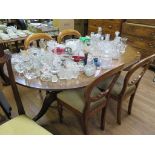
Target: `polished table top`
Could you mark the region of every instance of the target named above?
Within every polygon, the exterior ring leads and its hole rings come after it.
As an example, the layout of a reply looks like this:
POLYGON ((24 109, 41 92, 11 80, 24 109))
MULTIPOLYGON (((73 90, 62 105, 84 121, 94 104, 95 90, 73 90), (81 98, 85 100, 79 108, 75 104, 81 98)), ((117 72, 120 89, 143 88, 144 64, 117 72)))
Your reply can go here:
MULTIPOLYGON (((45 82, 40 80, 39 78, 30 80, 26 79, 23 75, 17 74, 19 73, 14 72, 16 83, 22 85, 26 87, 35 88, 33 89, 48 90, 54 90, 52 91, 61 90, 72 89, 84 87, 88 85, 90 83, 96 78, 95 76, 87 77, 84 73, 80 73, 80 74, 77 79, 65 80, 58 80, 58 81, 54 83, 55 82, 45 82)), ((126 50, 121 56, 118 60, 113 60, 113 68, 121 64, 124 64, 124 69, 126 69, 126 68, 140 60, 140 53, 134 48, 130 46, 127 46, 126 50)), ((107 70, 101 70, 99 75, 100 75, 104 74, 107 70)))

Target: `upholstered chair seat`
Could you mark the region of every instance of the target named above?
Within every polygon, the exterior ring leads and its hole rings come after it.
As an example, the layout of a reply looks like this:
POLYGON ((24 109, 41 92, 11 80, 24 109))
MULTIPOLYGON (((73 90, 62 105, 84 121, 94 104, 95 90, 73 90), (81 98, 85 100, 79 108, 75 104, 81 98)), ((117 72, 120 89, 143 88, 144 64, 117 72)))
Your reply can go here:
POLYGON ((0 135, 51 135, 51 133, 47 131, 47 130, 40 126, 32 120, 25 115, 20 115, 16 117, 1 125, 0 128, 0 135))
MULTIPOLYGON (((82 87, 81 89, 73 90, 69 90, 61 92, 57 95, 58 100, 59 99, 68 105, 72 107, 78 111, 82 113, 84 111, 85 105, 84 90, 82 87)), ((90 111, 97 107, 101 102, 99 101, 95 102, 94 102, 90 104, 90 111)), ((94 88, 92 92, 92 96, 94 96, 98 95, 101 91, 96 87, 97 88, 94 88)))

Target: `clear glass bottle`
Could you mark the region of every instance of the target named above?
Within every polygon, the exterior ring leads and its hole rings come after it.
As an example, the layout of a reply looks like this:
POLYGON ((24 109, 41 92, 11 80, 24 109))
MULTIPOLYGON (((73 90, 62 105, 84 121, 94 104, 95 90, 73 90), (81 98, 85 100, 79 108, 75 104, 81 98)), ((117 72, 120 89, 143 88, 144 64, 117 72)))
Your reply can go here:
POLYGON ((96 39, 101 40, 102 34, 102 27, 98 27, 98 31, 96 35, 96 39))
POLYGON ((120 32, 118 31, 115 32, 115 37, 113 41, 113 59, 119 59, 120 55, 121 45, 121 37, 119 36, 120 32))
POLYGON ((90 60, 88 59, 87 63, 84 67, 84 73, 89 77, 94 75, 96 71, 96 67, 94 63, 94 60, 90 60))
POLYGON ((118 30, 117 32, 116 30, 115 35, 114 41, 118 43, 121 41, 121 37, 119 36, 120 32, 118 30))
POLYGON ((119 37, 120 33, 121 32, 117 31, 115 33, 115 38, 119 37))

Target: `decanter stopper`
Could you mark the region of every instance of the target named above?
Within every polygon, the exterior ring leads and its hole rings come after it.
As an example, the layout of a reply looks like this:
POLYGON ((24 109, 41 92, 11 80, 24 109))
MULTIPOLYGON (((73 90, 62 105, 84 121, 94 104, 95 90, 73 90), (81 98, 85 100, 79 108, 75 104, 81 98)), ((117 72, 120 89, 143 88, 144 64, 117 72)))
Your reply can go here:
POLYGON ((102 35, 102 27, 98 27, 98 34, 102 35))
POLYGON ((115 37, 119 37, 120 32, 118 31, 115 32, 115 37))

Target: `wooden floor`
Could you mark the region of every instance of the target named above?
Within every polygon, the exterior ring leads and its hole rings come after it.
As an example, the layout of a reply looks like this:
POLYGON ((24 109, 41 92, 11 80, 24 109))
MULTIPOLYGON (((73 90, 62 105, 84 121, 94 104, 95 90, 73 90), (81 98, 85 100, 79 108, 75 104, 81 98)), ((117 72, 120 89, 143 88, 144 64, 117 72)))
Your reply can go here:
MULTIPOLYGON (((106 123, 105 131, 100 130, 99 125, 100 127, 100 112, 93 118, 89 122, 90 134, 101 135, 128 135, 151 134, 155 134, 155 83, 153 83, 153 78, 155 75, 152 71, 148 70, 141 82, 138 89, 134 102, 132 113, 133 114, 129 116, 127 113, 127 101, 124 102, 123 107, 122 124, 121 126, 116 123, 116 105, 114 101, 109 104, 107 112, 106 123)), ((83 134, 79 121, 76 116, 75 116, 69 111, 65 109, 64 112, 64 123, 62 124, 59 123, 57 110, 53 107, 48 110, 47 114, 38 121, 38 123, 54 134, 59 135, 76 135, 83 134)), ((42 101, 37 90, 31 89, 26 88, 19 86, 20 94, 25 108, 28 116, 33 117, 39 110, 42 104, 42 101)), ((13 97, 10 87, 1 87, 6 95, 13 108, 12 116, 14 117, 17 115, 17 111, 13 97)), ((1 115, 3 113, 0 111, 1 115)), ((43 94, 44 96, 44 91, 43 94)))

